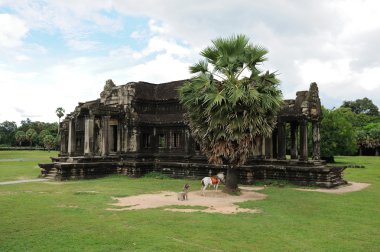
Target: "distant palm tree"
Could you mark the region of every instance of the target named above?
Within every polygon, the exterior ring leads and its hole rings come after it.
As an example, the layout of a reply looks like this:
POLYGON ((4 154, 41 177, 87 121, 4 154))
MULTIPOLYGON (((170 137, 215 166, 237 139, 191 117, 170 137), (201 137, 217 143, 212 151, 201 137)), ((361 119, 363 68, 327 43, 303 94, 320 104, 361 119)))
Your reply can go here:
POLYGON ((37 137, 37 133, 36 130, 32 129, 34 128, 30 128, 26 131, 25 136, 27 141, 29 141, 30 145, 31 148, 33 143, 33 142, 36 138, 37 137))
POLYGON ((276 122, 276 115, 282 103, 282 94, 278 87, 279 81, 274 73, 262 72, 256 67, 266 60, 267 50, 262 47, 252 45, 247 37, 243 35, 239 35, 226 38, 218 38, 212 41, 213 45, 204 49, 201 54, 205 59, 190 67, 190 72, 197 75, 180 88, 180 96, 181 102, 187 110, 187 120, 195 141, 200 144, 203 153, 207 156, 210 163, 228 165, 227 177, 225 191, 232 192, 237 191, 237 175, 236 168, 245 163, 259 137, 270 137, 276 122))
POLYGON ((19 131, 16 132, 15 136, 16 140, 19 144, 20 147, 22 143, 26 138, 26 135, 24 131, 19 130, 19 131))
POLYGON ((44 147, 48 149, 49 153, 50 151, 54 146, 55 144, 55 138, 51 135, 46 135, 43 140, 44 147))
POLYGON ((65 112, 65 111, 62 107, 58 107, 56 110, 56 115, 57 115, 59 119, 58 128, 58 134, 59 136, 60 122, 60 118, 64 116, 65 112))

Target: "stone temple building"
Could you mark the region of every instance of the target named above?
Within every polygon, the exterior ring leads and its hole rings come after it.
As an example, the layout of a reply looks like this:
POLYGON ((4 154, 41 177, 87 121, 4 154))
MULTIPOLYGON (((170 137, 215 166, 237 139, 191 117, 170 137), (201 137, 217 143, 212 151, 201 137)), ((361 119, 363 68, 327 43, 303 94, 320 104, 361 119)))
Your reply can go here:
MULTIPOLYGON (((206 158, 200 151, 184 121, 184 109, 179 102, 178 88, 183 84, 185 80, 156 84, 144 82, 131 82, 117 87, 111 80, 107 80, 99 99, 81 103, 60 123, 61 147, 59 157, 52 159, 52 163, 40 165, 43 175, 57 179, 71 179, 96 177, 108 174, 122 174, 130 176, 140 176, 153 170, 173 177, 199 178, 224 171, 227 167, 208 164, 206 158)), ((271 138, 261 138, 247 164, 239 168, 240 182, 248 184, 258 179, 278 179, 300 184, 330 187, 346 183, 342 177, 343 167, 326 166, 325 161, 320 160, 320 123, 322 116, 317 84, 312 82, 309 91, 298 91, 294 100, 285 100, 277 118, 277 125, 271 138), (311 142, 312 149, 308 150, 311 142)))

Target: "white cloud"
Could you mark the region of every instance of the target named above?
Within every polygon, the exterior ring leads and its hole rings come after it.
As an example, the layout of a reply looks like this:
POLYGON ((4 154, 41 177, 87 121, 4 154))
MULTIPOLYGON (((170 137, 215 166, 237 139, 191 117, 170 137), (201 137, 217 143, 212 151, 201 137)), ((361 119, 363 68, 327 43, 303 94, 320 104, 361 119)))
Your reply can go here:
POLYGON ((188 56, 191 52, 188 48, 185 47, 180 45, 175 41, 171 39, 167 39, 161 36, 155 36, 151 38, 150 39, 146 48, 142 50, 141 55, 141 56, 145 56, 158 52, 166 52, 167 54, 174 55, 180 57, 184 57, 188 56))
POLYGON ((23 39, 26 35, 28 31, 28 29, 24 22, 20 19, 15 16, 8 14, 0 14, 0 47, 5 47, 9 48, 16 47, 22 45, 22 41, 23 39))
MULTIPOLYGON (((47 31, 53 34, 58 31, 71 43, 88 43, 84 38, 89 34, 101 31, 104 32, 116 32, 122 29, 123 27, 121 18, 109 14, 112 10, 112 1, 92 0, 70 1, 38 1, 20 0, 16 1, 10 0, 8 1, 4 1, 4 5, 6 4, 14 10, 18 17, 32 29, 47 31)), ((76 47, 84 47, 83 45, 79 45, 76 47)))
POLYGON ((131 57, 135 59, 140 58, 141 58, 141 53, 134 50, 129 46, 127 44, 126 46, 118 47, 120 48, 113 49, 109 52, 109 56, 115 59, 116 58, 127 58, 131 57))
POLYGON ((30 60, 30 57, 27 56, 22 54, 19 54, 15 56, 15 59, 18 61, 26 61, 30 60))
POLYGON ((150 19, 148 23, 150 31, 154 33, 164 34, 169 32, 169 28, 167 24, 161 24, 161 25, 154 19, 150 19))
POLYGON ((161 35, 154 35, 148 39, 147 46, 139 51, 134 50, 129 46, 123 46, 119 48, 111 50, 109 54, 112 57, 124 57, 126 58, 131 57, 136 60, 140 60, 144 58, 153 54, 166 54, 180 58, 186 58, 190 56, 195 53, 195 51, 185 46, 181 45, 173 39, 165 37, 161 35))
POLYGON ((352 75, 351 71, 349 67, 350 61, 347 59, 341 59, 333 61, 326 61, 326 62, 316 59, 308 59, 307 61, 300 63, 296 62, 296 66, 299 74, 304 83, 313 82, 317 82, 320 86, 324 86, 333 83, 337 83, 346 82, 352 79, 352 75))
MULTIPOLYGON (((367 91, 372 92, 376 90, 380 90, 380 80, 379 76, 380 71, 380 67, 376 67, 372 68, 368 68, 364 69, 361 73, 356 73, 353 79, 354 81, 360 85, 360 87, 367 91)), ((371 95, 379 96, 380 93, 374 93, 371 95)))
POLYGON ((75 50, 79 50, 81 51, 95 49, 99 44, 99 43, 95 41, 83 40, 71 39, 67 41, 68 46, 75 50))
POLYGON ((141 31, 137 30, 138 31, 133 31, 130 36, 131 38, 136 39, 141 39, 146 37, 147 35, 145 31, 141 31))
POLYGON ((154 59, 145 63, 137 65, 126 70, 125 75, 129 80, 138 81, 145 81, 154 83, 158 83, 167 82, 175 80, 186 79, 190 77, 188 70, 190 63, 181 61, 175 58, 169 54, 160 54, 154 59))
POLYGON ((327 3, 339 14, 338 16, 342 21, 343 25, 343 29, 340 35, 345 38, 350 38, 364 33, 373 32, 379 29, 380 25, 379 18, 380 14, 379 1, 375 0, 352 0, 350 1, 332 1, 327 3))

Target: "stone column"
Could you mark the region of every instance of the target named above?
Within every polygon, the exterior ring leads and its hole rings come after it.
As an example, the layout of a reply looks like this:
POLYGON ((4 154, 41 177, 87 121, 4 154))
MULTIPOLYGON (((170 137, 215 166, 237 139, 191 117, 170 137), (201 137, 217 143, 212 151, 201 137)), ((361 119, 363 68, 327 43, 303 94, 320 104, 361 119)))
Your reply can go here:
POLYGON ((110 116, 103 116, 102 121, 102 156, 107 156, 109 153, 109 127, 110 116))
POLYGON ((85 129, 84 135, 85 133, 84 140, 84 155, 86 156, 90 156, 93 154, 94 138, 94 117, 92 116, 86 116, 85 119, 85 129))
POLYGON ((265 158, 267 159, 271 159, 273 156, 273 152, 272 139, 270 138, 265 138, 265 158))
POLYGON ((129 141, 129 129, 126 124, 125 126, 124 124, 123 135, 123 150, 124 152, 128 152, 129 151, 128 147, 129 141))
POLYGON ((277 158, 278 154, 278 150, 277 146, 278 140, 277 142, 278 138, 278 133, 277 128, 273 130, 272 137, 272 158, 275 159, 277 158))
POLYGON ((283 122, 279 122, 278 125, 278 155, 277 159, 280 160, 286 160, 286 132, 285 123, 283 122))
POLYGON ((298 148, 297 143, 298 127, 298 123, 296 122, 292 122, 291 125, 291 159, 297 159, 298 157, 298 148))
POLYGON ((303 120, 300 125, 300 156, 299 160, 302 161, 307 161, 308 159, 308 149, 307 132, 307 120, 303 120))
POLYGON ((74 119, 70 119, 69 125, 68 148, 68 152, 69 156, 73 156, 75 155, 76 145, 76 138, 75 125, 75 121, 74 119))
POLYGON ((120 124, 120 153, 124 153, 125 151, 125 126, 124 124, 120 124))
POLYGON ((320 160, 320 155, 321 157, 320 150, 320 122, 314 122, 312 123, 313 131, 313 160, 320 160))
POLYGON ((122 124, 121 126, 120 122, 118 122, 117 129, 117 153, 119 154, 121 153, 122 145, 122 124))
POLYGON ((60 146, 60 150, 61 154, 67 154, 68 147, 67 144, 67 133, 65 131, 61 131, 60 133, 61 135, 60 146))
POLYGON ((257 157, 262 158, 263 153, 262 148, 263 150, 263 141, 262 137, 256 137, 255 139, 257 147, 257 157))

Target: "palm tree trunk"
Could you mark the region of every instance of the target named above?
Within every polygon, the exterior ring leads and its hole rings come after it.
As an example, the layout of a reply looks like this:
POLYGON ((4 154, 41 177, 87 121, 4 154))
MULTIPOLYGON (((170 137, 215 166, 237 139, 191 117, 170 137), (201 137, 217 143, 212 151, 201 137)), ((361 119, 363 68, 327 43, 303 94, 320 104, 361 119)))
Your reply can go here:
POLYGON ((59 116, 58 129, 57 135, 59 135, 60 131, 60 118, 59 116))
POLYGON ((229 166, 228 165, 226 180, 226 185, 223 191, 227 193, 234 193, 238 192, 238 172, 236 168, 237 167, 229 166))

